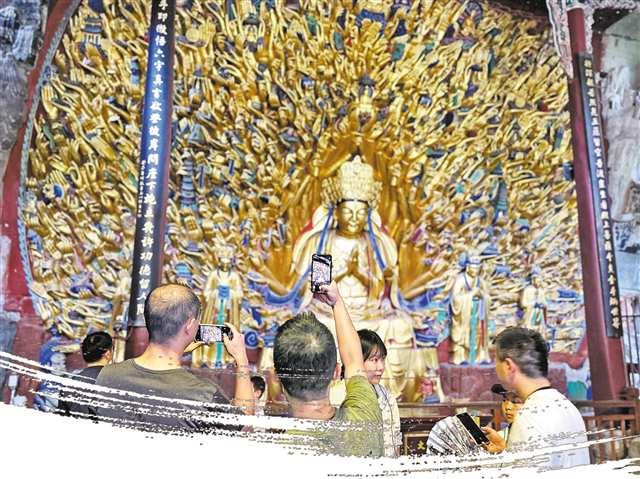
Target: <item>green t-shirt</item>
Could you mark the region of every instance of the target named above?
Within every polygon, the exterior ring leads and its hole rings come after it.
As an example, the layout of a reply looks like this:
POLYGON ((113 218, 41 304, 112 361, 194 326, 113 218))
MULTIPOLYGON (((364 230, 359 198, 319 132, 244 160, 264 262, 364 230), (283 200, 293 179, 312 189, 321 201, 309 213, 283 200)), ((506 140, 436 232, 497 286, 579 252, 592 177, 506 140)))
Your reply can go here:
POLYGON ((382 415, 374 388, 364 376, 355 376, 346 381, 346 396, 333 418, 320 429, 312 432, 290 431, 291 434, 299 434, 312 436, 315 440, 311 442, 311 447, 322 453, 344 456, 358 456, 379 457, 383 456, 384 450, 382 428, 382 415))

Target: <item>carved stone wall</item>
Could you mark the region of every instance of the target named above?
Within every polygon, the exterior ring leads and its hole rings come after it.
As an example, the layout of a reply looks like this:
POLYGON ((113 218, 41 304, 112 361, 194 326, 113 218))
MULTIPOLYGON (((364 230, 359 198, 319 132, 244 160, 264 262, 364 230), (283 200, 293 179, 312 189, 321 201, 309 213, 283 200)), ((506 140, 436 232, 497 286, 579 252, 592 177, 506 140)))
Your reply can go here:
MULTIPOLYGON (((10 153, 17 139, 18 132, 26 117, 25 105, 27 93, 26 82, 27 76, 32 67, 42 39, 42 27, 46 18, 46 1, 36 0, 0 0, 0 196, 3 189, 5 172, 10 153)), ((0 351, 12 351, 17 329, 17 323, 20 319, 20 314, 16 312, 8 312, 4 309, 6 285, 9 278, 8 262, 11 242, 8 236, 0 235, 0 351)), ((6 378, 5 370, 0 368, 0 392, 6 378)))
POLYGON ((618 261, 618 274, 623 294, 636 295, 640 292, 640 276, 638 268, 640 261, 640 139, 637 134, 640 129, 640 13, 635 13, 627 16, 603 33, 603 45, 602 70, 606 75, 601 84, 604 123, 608 142, 609 189, 612 213, 615 221, 615 233, 618 261))
POLYGON ((33 66, 36 54, 42 39, 42 27, 46 18, 46 3, 41 0, 0 0, 0 93, 0 146, 0 192, 2 188, 4 175, 9 153, 15 142, 20 125, 24 122, 26 115, 24 109, 27 91, 26 86, 26 76, 33 66))

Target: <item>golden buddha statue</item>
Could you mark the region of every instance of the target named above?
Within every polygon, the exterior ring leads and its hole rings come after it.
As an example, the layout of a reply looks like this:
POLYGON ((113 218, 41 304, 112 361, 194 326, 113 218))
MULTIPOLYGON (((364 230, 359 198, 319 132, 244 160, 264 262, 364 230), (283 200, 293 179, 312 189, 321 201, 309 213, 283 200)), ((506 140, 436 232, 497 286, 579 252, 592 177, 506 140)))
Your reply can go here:
POLYGON ((530 283, 522 291, 519 302, 523 315, 519 322, 520 326, 538 331, 546 340, 546 328, 547 298, 546 291, 543 285, 539 268, 533 267, 530 276, 530 283))
POLYGON ((356 156, 353 160, 343 163, 335 176, 325 179, 322 184, 323 205, 316 210, 309 226, 296 241, 293 249, 290 284, 284 285, 272 278, 264 276, 264 280, 273 291, 281 297, 298 298, 298 308, 309 308, 336 336, 330 309, 326 305, 314 299, 307 280, 313 253, 331 254, 332 258, 332 277, 338 285, 356 329, 370 329, 376 331, 386 344, 388 351, 386 368, 388 375, 383 380, 384 386, 398 397, 411 397, 416 384, 415 377, 422 372, 412 370, 412 365, 417 363, 422 370, 424 361, 418 360, 415 344, 413 317, 401 309, 400 299, 401 295, 398 285, 398 251, 395 241, 383 230, 380 218, 376 210, 382 183, 375 181, 373 168, 356 156))
POLYGON ((450 335, 450 359, 453 364, 469 364, 473 366, 477 363, 490 363, 489 351, 488 322, 488 313, 490 305, 490 297, 487 283, 481 276, 481 261, 479 255, 475 252, 470 252, 465 262, 465 269, 456 277, 451 290, 451 309, 452 315, 450 335))
MULTIPOLYGON (((201 324, 212 324, 221 325, 228 321, 240 330, 240 306, 243 296, 242 281, 238 273, 232 270, 234 251, 229 245, 218 245, 214 252, 217 262, 217 267, 208 275, 203 292, 205 304, 202 315, 201 324)), ((199 367, 204 364, 210 367, 219 367, 230 363, 232 359, 223 347, 222 342, 218 344, 200 347, 192 353, 192 367, 199 367)))

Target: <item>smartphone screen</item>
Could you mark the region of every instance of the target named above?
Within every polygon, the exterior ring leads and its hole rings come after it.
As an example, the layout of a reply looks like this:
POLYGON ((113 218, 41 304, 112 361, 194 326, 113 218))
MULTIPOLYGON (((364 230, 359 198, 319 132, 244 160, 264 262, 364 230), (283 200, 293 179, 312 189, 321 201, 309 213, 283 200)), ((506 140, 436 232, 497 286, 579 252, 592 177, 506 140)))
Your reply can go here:
POLYGON ((220 342, 223 342, 222 334, 227 334, 231 338, 231 334, 229 326, 211 325, 199 325, 198 331, 196 337, 196 341, 201 341, 208 344, 220 342))
POLYGON ((471 435, 474 440, 478 445, 487 444, 490 442, 484 433, 471 417, 468 413, 457 414, 457 416, 465 428, 471 435))
POLYGON ((319 292, 319 286, 325 284, 331 284, 332 260, 331 255, 320 255, 314 254, 312 257, 311 284, 312 292, 319 292))

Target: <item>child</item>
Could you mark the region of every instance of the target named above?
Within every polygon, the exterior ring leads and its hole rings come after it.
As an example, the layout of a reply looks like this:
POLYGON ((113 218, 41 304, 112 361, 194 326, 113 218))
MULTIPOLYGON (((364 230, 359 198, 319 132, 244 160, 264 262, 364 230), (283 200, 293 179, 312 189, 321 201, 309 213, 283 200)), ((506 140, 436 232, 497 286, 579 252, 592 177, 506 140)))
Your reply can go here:
POLYGON ((507 426, 498 432, 506 442, 508 438, 510 428, 515 418, 515 416, 522 405, 522 401, 514 391, 509 391, 499 384, 495 384, 491 389, 492 392, 501 396, 502 400, 501 408, 503 417, 507 420, 507 426))
POLYGON ((255 412, 256 415, 264 415, 264 404, 260 400, 265 392, 266 386, 265 381, 260 375, 255 375, 251 377, 251 382, 253 387, 254 395, 254 399, 256 403, 255 412))

